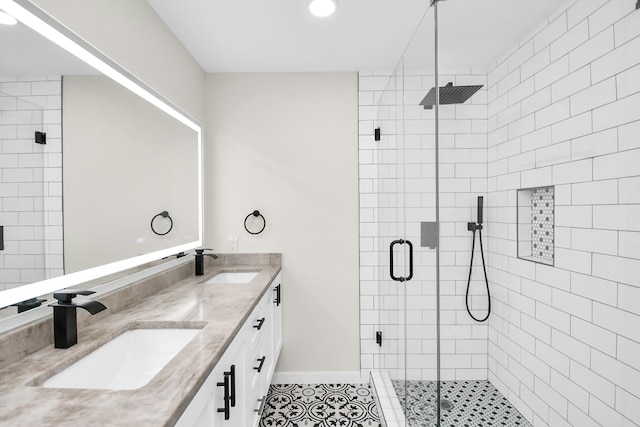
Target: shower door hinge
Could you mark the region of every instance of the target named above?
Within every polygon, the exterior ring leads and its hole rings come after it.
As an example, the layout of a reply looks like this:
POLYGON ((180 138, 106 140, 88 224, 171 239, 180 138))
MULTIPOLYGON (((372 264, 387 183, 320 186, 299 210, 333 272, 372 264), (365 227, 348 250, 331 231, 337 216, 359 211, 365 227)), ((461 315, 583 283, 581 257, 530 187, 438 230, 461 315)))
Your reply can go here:
POLYGON ((382 346, 382 331, 376 331, 376 343, 380 346, 382 346))

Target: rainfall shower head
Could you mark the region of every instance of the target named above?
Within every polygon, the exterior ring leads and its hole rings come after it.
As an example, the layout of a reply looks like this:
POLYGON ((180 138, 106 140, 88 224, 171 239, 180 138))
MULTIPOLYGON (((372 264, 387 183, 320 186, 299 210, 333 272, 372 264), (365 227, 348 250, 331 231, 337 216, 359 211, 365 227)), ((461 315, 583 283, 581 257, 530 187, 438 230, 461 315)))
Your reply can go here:
MULTIPOLYGON (((463 103, 466 101, 480 89, 484 85, 462 86, 453 86, 452 81, 445 86, 439 88, 439 102, 441 105, 446 104, 456 104, 463 103)), ((435 86, 428 93, 420 103, 425 109, 432 109, 436 102, 435 95, 435 86)))

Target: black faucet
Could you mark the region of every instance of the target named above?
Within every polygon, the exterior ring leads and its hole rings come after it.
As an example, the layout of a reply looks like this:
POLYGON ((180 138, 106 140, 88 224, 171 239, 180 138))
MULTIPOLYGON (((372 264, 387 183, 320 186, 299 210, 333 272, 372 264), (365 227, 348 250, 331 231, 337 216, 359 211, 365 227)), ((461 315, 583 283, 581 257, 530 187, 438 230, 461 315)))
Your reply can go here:
POLYGON ((92 295, 95 291, 83 290, 62 290, 52 294, 58 302, 50 304, 54 310, 54 344, 55 348, 69 348, 77 343, 77 313, 76 309, 79 307, 85 309, 92 315, 94 315, 108 308, 98 301, 90 300, 83 300, 75 303, 71 300, 78 295, 92 295))
POLYGON ((212 253, 204 253, 205 250, 213 250, 211 249, 204 248, 202 249, 196 249, 195 260, 195 275, 199 276, 204 274, 204 256, 209 256, 216 260, 218 256, 212 253))

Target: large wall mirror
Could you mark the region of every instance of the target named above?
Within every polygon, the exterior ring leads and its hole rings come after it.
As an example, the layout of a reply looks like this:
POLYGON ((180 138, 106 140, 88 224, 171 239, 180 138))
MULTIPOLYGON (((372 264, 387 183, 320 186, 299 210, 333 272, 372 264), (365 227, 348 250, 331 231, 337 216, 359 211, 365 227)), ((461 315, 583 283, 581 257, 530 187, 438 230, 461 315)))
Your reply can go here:
POLYGON ((201 128, 193 119, 26 0, 0 0, 0 9, 18 19, 15 25, 0 25, 0 318, 17 313, 15 304, 30 300, 44 294, 157 261, 202 245, 202 205, 201 128))

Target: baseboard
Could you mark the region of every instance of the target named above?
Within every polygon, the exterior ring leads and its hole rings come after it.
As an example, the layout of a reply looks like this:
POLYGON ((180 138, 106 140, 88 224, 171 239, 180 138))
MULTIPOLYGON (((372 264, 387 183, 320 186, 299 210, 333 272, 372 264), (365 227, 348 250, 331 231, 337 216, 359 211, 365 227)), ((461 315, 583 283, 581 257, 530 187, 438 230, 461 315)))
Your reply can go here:
POLYGON ((334 372, 274 372, 271 383, 274 384, 334 384, 338 383, 340 384, 347 383, 345 384, 367 383, 368 379, 362 380, 360 371, 338 371, 334 372))

